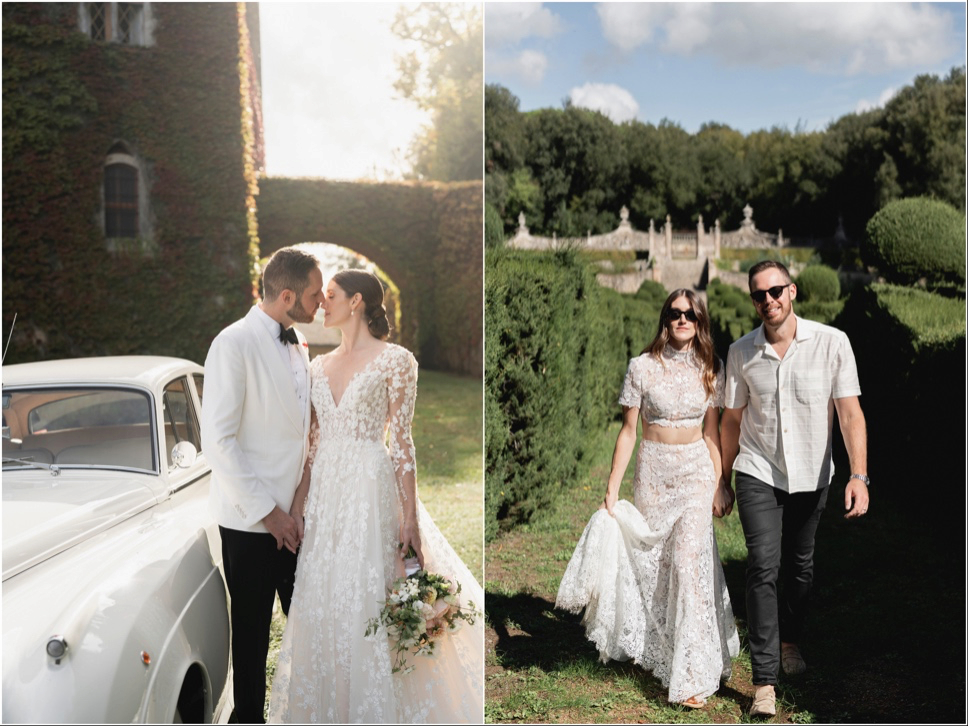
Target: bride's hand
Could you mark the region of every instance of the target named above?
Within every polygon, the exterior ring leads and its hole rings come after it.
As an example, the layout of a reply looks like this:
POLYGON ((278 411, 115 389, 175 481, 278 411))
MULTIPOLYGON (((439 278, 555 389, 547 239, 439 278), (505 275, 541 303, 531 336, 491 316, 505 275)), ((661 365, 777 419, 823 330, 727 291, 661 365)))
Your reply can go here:
POLYGON ((408 550, 412 547, 416 555, 419 564, 422 570, 424 567, 424 556, 422 550, 422 545, 418 528, 416 523, 405 522, 401 525, 399 541, 401 542, 400 553, 401 559, 406 559, 408 550))
POLYGON ((614 517, 614 507, 617 501, 617 493, 610 495, 607 491, 602 503, 598 509, 606 509, 610 516, 614 517))

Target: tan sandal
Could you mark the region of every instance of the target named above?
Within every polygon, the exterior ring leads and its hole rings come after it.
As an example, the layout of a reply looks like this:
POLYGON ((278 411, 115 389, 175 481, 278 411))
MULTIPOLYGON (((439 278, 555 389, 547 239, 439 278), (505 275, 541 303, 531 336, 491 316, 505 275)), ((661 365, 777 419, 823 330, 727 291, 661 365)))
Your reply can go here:
POLYGON ((793 644, 781 644, 781 666, 785 675, 799 675, 805 672, 807 668, 806 664, 797 645, 793 644))
POLYGON ((757 686, 750 712, 750 717, 761 716, 776 716, 775 697, 775 688, 771 685, 757 686))
POLYGON ((684 701, 678 703, 677 705, 685 706, 685 707, 693 709, 700 709, 705 708, 706 702, 698 699, 696 696, 693 696, 684 701))

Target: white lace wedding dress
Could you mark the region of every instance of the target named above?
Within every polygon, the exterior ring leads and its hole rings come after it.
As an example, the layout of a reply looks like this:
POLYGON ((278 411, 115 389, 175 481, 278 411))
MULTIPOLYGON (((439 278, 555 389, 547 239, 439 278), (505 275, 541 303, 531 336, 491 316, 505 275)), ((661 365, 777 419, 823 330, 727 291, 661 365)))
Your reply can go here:
MULTIPOLYGON (((391 582, 403 574, 397 546, 405 474, 416 470, 410 429, 416 395, 416 361, 406 348, 390 344, 365 368, 353 376, 337 406, 319 356, 311 364, 311 399, 319 425, 313 431, 311 481, 306 507, 306 534, 299 553, 294 593, 272 688, 269 721, 299 723, 483 723, 483 619, 439 639, 436 654, 430 657, 407 656, 415 671, 392 674, 392 653, 385 629, 365 638, 367 621, 378 616, 391 582)), ((483 610, 483 590, 418 502, 418 518, 426 570, 454 577, 462 586, 462 603, 473 600, 478 610, 483 610)))
MULTIPOLYGON (((650 671, 668 688, 668 701, 678 704, 692 697, 703 700, 717 691, 721 679, 729 678, 732 658, 739 654, 739 642, 714 535, 712 520, 712 501, 717 483, 710 453, 704 441, 675 446, 642 439, 637 455, 634 483, 634 505, 622 499, 614 508, 615 517, 600 509, 591 518, 566 569, 558 591, 556 607, 575 612, 583 610, 586 635, 597 647, 601 660, 631 660, 650 671)), ((638 409, 649 424, 672 427, 699 427, 709 405, 721 405, 724 377, 721 365, 714 396, 708 396, 701 382, 699 365, 691 351, 679 353, 667 347, 661 361, 648 353, 631 360, 619 403, 638 409)))

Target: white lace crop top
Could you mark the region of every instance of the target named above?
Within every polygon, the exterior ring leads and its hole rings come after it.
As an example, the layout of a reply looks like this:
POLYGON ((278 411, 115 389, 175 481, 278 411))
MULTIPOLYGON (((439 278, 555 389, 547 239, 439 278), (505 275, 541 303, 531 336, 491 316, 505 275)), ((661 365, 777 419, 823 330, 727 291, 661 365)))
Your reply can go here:
POLYGON ((647 353, 630 360, 623 387, 618 402, 623 406, 639 408, 644 421, 651 425, 681 428, 701 426, 707 407, 714 406, 721 407, 724 401, 725 367, 720 363, 716 379, 714 396, 708 396, 702 383, 700 375, 700 365, 691 349, 680 352, 668 346, 663 350, 662 361, 647 353))

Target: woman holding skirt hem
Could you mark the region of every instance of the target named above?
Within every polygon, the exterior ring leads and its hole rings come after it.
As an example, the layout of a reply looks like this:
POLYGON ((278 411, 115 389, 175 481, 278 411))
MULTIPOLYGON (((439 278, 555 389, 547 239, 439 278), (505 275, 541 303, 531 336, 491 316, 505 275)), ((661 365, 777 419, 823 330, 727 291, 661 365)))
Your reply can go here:
POLYGON ((562 579, 555 606, 575 612, 585 609, 583 623, 602 660, 631 660, 651 672, 668 688, 669 702, 700 709, 731 672, 731 658, 738 654, 739 643, 712 526, 712 515, 724 516, 732 510, 732 494, 722 481, 719 436, 719 410, 723 397, 724 368, 713 352, 705 303, 690 289, 673 291, 661 309, 658 334, 641 356, 631 359, 619 401, 623 408, 623 425, 617 439, 604 501, 587 526, 562 579), (618 499, 619 487, 635 446, 638 421, 641 416, 643 427, 634 476, 634 505, 618 499))

